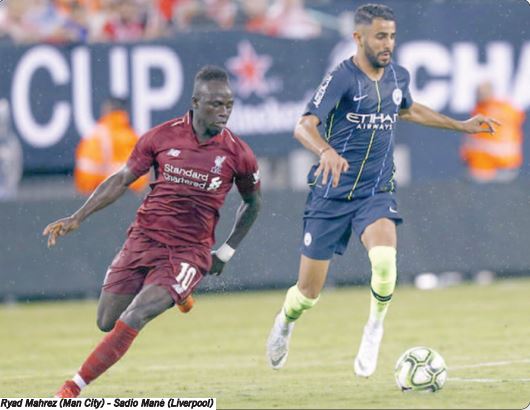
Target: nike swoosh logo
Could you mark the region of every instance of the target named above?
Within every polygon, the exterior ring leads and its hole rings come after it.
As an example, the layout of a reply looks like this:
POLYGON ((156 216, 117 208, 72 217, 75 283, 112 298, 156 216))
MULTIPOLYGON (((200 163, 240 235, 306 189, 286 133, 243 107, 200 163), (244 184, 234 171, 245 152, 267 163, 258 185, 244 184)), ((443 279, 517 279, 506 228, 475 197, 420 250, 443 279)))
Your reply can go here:
POLYGON ((398 211, 391 207, 389 207, 389 211, 392 213, 398 213, 398 211))
POLYGON ((271 358, 270 359, 271 363, 274 367, 279 365, 283 359, 283 355, 280 359, 276 360, 275 360, 271 358))
POLYGON ((354 102, 357 102, 369 96, 367 95, 364 95, 360 96, 354 96, 353 99, 354 102))

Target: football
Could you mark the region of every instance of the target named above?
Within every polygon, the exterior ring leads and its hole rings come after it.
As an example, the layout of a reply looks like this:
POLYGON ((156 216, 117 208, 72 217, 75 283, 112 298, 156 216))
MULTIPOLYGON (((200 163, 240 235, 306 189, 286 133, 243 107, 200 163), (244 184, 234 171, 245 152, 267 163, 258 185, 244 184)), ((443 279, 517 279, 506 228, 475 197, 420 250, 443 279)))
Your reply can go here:
POLYGON ((399 388, 403 391, 418 391, 435 392, 441 389, 445 384, 447 377, 447 368, 444 359, 439 353, 432 349, 427 347, 413 347, 402 354, 398 360, 395 367, 395 379, 399 388))

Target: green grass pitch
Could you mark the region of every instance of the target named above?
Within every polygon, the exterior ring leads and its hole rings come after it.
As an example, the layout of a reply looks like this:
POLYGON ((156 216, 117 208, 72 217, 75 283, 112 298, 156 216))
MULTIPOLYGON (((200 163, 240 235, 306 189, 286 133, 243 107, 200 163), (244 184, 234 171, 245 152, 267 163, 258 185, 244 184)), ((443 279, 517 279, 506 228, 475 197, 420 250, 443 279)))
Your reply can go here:
MULTIPOLYGON (((284 291, 197 295, 195 308, 186 316, 173 308, 147 326, 124 358, 83 392, 83 397, 216 397, 218 408, 509 408, 521 409, 530 402, 530 298, 530 279, 500 281, 488 286, 465 285, 441 290, 421 291, 405 286, 397 288, 387 320, 378 369, 368 380, 354 377, 352 365, 368 310, 368 288, 326 289, 318 305, 304 315, 296 326, 286 367, 278 372, 269 369, 265 360, 265 342, 275 313, 282 303, 284 291), (449 368, 449 379, 443 390, 437 393, 401 393, 394 383, 393 368, 396 360, 402 352, 416 345, 427 345, 437 350, 444 356, 449 368)), ((0 397, 50 397, 65 379, 70 378, 101 336, 95 325, 95 302, 36 303, 0 306, 0 323, 2 352, 0 362, 0 397)))

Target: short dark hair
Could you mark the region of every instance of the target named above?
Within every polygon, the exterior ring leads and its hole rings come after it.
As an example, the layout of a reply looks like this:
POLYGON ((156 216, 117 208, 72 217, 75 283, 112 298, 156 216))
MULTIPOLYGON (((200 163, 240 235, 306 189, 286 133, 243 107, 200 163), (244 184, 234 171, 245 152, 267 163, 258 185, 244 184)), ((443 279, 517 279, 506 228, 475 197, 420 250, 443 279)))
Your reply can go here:
POLYGON ((201 68, 197 73, 195 77, 195 83, 206 81, 221 81, 228 82, 228 76, 225 70, 220 67, 213 65, 206 65, 201 68))
POLYGON ((366 4, 357 8, 354 14, 354 20, 355 26, 359 25, 364 24, 370 25, 375 18, 380 18, 386 20, 395 21, 394 11, 389 7, 385 5, 381 4, 366 4))

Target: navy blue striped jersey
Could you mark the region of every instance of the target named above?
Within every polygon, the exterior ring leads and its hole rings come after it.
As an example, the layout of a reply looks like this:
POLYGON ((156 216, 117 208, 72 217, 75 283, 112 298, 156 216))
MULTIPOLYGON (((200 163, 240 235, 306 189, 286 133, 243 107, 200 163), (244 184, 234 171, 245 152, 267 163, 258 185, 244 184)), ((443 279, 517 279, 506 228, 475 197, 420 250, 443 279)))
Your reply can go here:
POLYGON ((393 154, 395 128, 399 110, 408 108, 413 104, 409 89, 410 76, 405 68, 392 63, 385 67, 383 76, 377 82, 371 79, 353 63, 351 57, 339 64, 330 74, 326 76, 307 106, 305 114, 312 114, 318 117, 323 125, 323 137, 338 153, 348 161, 350 167, 348 171, 341 174, 339 186, 333 189, 330 177, 327 184, 322 185, 322 175, 318 178, 313 177, 318 164, 314 165, 308 175, 308 181, 314 193, 325 198, 342 199, 349 199, 367 197, 379 192, 391 192, 395 190, 393 154))

